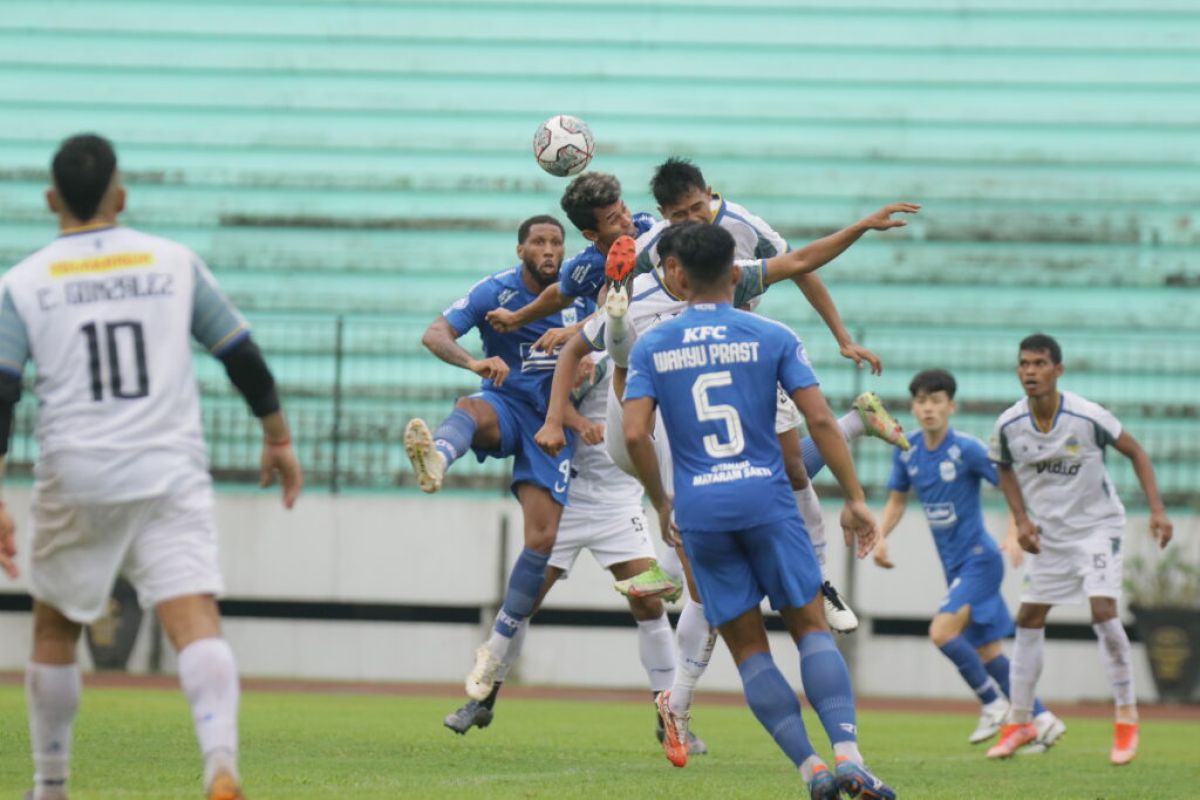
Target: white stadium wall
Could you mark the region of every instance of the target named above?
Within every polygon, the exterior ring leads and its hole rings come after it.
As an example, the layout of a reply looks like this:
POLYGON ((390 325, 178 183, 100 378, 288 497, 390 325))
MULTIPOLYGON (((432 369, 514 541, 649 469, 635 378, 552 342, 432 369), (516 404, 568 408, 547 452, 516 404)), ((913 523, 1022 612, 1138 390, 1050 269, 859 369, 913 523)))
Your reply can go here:
MULTIPOLYGON (((450 493, 433 499, 411 493, 352 495, 309 494, 290 514, 280 507, 276 494, 233 491, 218 493, 221 557, 231 611, 224 624, 244 675, 387 681, 458 682, 467 669, 501 589, 501 520, 510 520, 508 565, 520 544, 520 509, 509 499, 450 493)), ((954 669, 918 632, 944 592, 944 580, 918 506, 914 505, 891 540, 896 569, 884 572, 869 561, 856 564, 852 582, 847 579, 845 551, 832 547, 831 575, 849 590, 865 625, 840 643, 851 646, 858 692, 868 695, 968 698, 954 669)), ((645 685, 632 625, 623 625, 623 601, 588 555, 583 555, 569 579, 555 588, 531 634, 514 678, 533 684, 639 688, 645 685)), ((1106 700, 1108 691, 1093 639, 1050 638, 1040 694, 1049 701, 1106 700)), ((28 656, 30 615, 19 608, 24 579, 5 587, 8 612, 0 613, 0 670, 20 670, 28 656)), ((720 646, 702 686, 715 690, 739 690, 738 676, 726 651, 720 646)), ((1058 608, 1051 617, 1068 637, 1089 634, 1085 607, 1058 608)), ((798 658, 785 634, 772 634, 774 655, 790 678, 798 682, 798 658)), ((1134 645, 1138 696, 1152 700, 1153 690, 1143 646, 1134 645)), ((11 487, 6 502, 27 533, 28 488, 11 487)), ((1126 548, 1135 553, 1146 540, 1143 515, 1132 515, 1126 548)), ((1200 531, 1200 517, 1178 517, 1177 536, 1195 542, 1200 531)), ((149 637, 145 630, 129 666, 135 671, 147 670, 149 637)), ((1014 608, 1021 571, 1009 571, 1003 588, 1014 608)), ((989 515, 990 530, 1000 530, 1001 517, 989 515)), ((171 672, 174 663, 168 650, 161 667, 171 672)))

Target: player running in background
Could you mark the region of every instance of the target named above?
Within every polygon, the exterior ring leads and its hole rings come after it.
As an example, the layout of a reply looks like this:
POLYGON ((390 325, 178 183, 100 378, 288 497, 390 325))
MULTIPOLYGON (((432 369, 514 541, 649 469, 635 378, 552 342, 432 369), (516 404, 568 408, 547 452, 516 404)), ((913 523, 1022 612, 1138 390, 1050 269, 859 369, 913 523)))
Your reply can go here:
MULTIPOLYGON (((62 800, 67 797, 73 723, 81 700, 81 680, 75 654, 81 629, 106 614, 113 585, 119 574, 131 581, 144 608, 153 608, 178 655, 179 679, 191 708, 204 761, 203 781, 210 800, 242 799, 237 759, 239 686, 233 652, 222 638, 215 595, 224 590, 218 564, 212 491, 190 344, 193 337, 217 357, 263 427, 262 486, 282 477, 284 507, 291 508, 302 488, 302 475, 270 373, 242 317, 220 291, 205 264, 185 246, 117 225, 127 199, 111 143, 88 133, 66 139, 54 157, 48 204, 59 220, 61 236, 8 271, 0 282, 0 477, 26 361, 33 360, 37 375, 39 457, 35 466, 30 580, 34 598, 33 653, 25 678, 35 774, 31 800, 62 800)), ((0 503, 0 567, 16 578, 14 522, 0 503)))
POLYGON ((1011 668, 1011 712, 998 744, 988 750, 988 758, 1006 758, 1039 735, 1032 721, 1036 684, 1042 668, 1046 620, 1051 606, 1088 599, 1101 657, 1113 692, 1116 709, 1111 763, 1123 766, 1134 759, 1138 745, 1138 720, 1130 644, 1117 612, 1122 586, 1125 511, 1104 464, 1105 448, 1110 445, 1131 461, 1150 508, 1150 534, 1164 548, 1174 532, 1165 512, 1150 459, 1140 445, 1108 410, 1071 392, 1058 391, 1057 382, 1064 372, 1060 345, 1050 336, 1035 333, 1020 342, 1017 374, 1027 395, 998 417, 988 455, 998 465, 1000 485, 1016 524, 1020 546, 1031 555, 1016 621, 1016 639, 1011 668))
MULTIPOLYGON (((849 673, 827 626, 822 603, 820 570, 789 484, 772 420, 778 385, 782 385, 803 413, 814 438, 848 499, 841 516, 843 527, 858 539, 858 557, 868 554, 879 536, 845 441, 826 404, 800 339, 787 327, 732 307, 735 280, 733 236, 719 226, 695 225, 676 233, 673 247, 684 272, 682 283, 690 305, 686 312, 642 335, 632 354, 625 396, 624 435, 630 456, 658 514, 665 540, 686 550, 708 621, 718 628, 737 665, 748 704, 760 722, 799 769, 812 798, 838 799, 842 790, 855 797, 894 798, 896 794, 866 769, 857 746, 857 722, 849 673), (805 731, 799 701, 771 657, 760 604, 765 596, 780 613, 799 651, 804 687, 832 743, 837 758, 836 777, 816 754, 805 731), (665 484, 653 439, 657 406, 674 461, 674 498, 665 484)), ((669 696, 658 701, 667 729, 668 757, 679 767, 687 763, 683 734, 688 720, 668 711, 669 696)))
MULTIPOLYGON (((466 692, 470 698, 483 702, 491 693, 495 676, 523 622, 529 616, 544 579, 569 486, 574 435, 569 435, 562 451, 551 457, 532 441, 544 418, 556 357, 533 346, 548 328, 573 324, 594 310, 592 300, 580 297, 560 313, 506 335, 495 332, 486 322, 487 313, 497 308, 522 307, 558 279, 564 251, 563 227, 554 217, 542 215, 527 219, 519 226, 517 253, 522 263, 479 281, 465 296, 451 305, 428 328, 421 341, 439 359, 483 377, 482 391, 458 400, 453 411, 432 433, 423 419, 412 419, 405 428, 405 447, 422 490, 431 493, 440 490, 446 469, 472 449, 479 460, 513 456, 512 490, 523 509, 524 547, 511 572, 507 591, 489 639, 477 649, 475 665, 466 679, 466 692), (476 360, 456 340, 474 327, 480 330, 485 358, 476 360)), ((580 428, 585 422, 572 407, 569 424, 580 428)))
MULTIPOLYGON (((603 444, 577 443, 572 461, 570 504, 565 507, 543 585, 535 602, 534 614, 556 582, 567 577, 582 549, 588 549, 602 568, 610 570, 615 579, 626 579, 649 570, 656 557, 642 505, 643 491, 640 482, 615 467, 603 444)), ((671 687, 674 680, 676 653, 674 637, 661 597, 629 597, 628 602, 637 626, 638 651, 654 697, 671 687)), ((463 735, 471 726, 486 727, 493 720, 493 708, 502 683, 519 655, 530 620, 524 620, 496 675, 492 692, 484 701, 471 700, 444 719, 445 726, 463 735)), ((611 362, 605 356, 581 362, 594 370, 576 390, 579 413, 594 426, 602 427, 611 379, 611 362)), ((703 742, 692 733, 688 749, 694 754, 708 752, 703 742)), ((656 711, 656 734, 661 743, 665 735, 656 711)), ((678 599, 681 589, 667 599, 678 599)))
MULTIPOLYGON (((920 372, 911 380, 912 412, 921 428, 909 436, 913 446, 907 451, 894 451, 888 498, 882 517, 882 535, 873 558, 880 567, 893 568, 886 540, 904 515, 910 490, 914 491, 923 507, 946 578, 948 592, 930 624, 930 640, 953 663, 982 705, 979 723, 967 740, 976 745, 996 735, 1009 712, 1009 662, 1003 653, 1001 640, 1013 634, 1013 622, 1000 590, 1005 568, 999 549, 985 528, 980 499, 981 480, 996 486, 998 479, 984 442, 951 428, 950 418, 955 412, 956 381, 948 371, 937 369, 920 372)), ((1040 749, 1051 747, 1066 730, 1062 721, 1035 700, 1033 711, 1040 749)), ((1019 564, 1021 553, 1014 537, 1002 545, 1019 564)))
MULTIPOLYGON (((540 320, 570 306, 579 297, 598 300, 605 283, 605 263, 610 247, 621 236, 636 237, 648 230, 656 221, 652 215, 644 213, 631 213, 621 196, 621 186, 616 177, 604 173, 590 172, 579 176, 570 183, 561 198, 560 205, 570 221, 590 244, 564 263, 558 281, 547 286, 533 301, 518 309, 497 308, 487 314, 487 321, 498 332, 505 333, 540 320)), ((577 331, 577 325, 549 330, 538 343, 539 349, 552 350, 563 345, 577 331)))

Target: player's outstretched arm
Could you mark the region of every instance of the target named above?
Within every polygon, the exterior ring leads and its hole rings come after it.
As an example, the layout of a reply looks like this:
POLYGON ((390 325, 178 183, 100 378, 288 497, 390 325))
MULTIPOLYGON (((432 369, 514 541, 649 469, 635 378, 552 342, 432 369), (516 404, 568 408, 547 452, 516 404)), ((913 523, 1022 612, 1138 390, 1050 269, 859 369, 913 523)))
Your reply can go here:
POLYGON ((462 335, 453 328, 444 316, 440 316, 432 322, 423 335, 421 342, 430 352, 444 362, 470 371, 482 378, 492 380, 497 388, 502 386, 510 371, 508 365, 500 358, 496 356, 483 359, 476 359, 456 341, 462 335))
POLYGON ((903 516, 907 507, 908 497, 908 492, 890 491, 883 511, 879 543, 876 546, 874 553, 874 560, 877 565, 890 570, 896 565, 891 561, 886 539, 896 527, 903 516))
POLYGON ((793 401, 804 415, 813 441, 838 481, 846 498, 846 504, 841 517, 844 530, 857 541, 857 558, 863 558, 872 552, 878 539, 878 528, 874 517, 865 501, 865 494, 857 476, 852 457, 846 442, 818 386, 814 384, 791 392, 793 401))
POLYGON ((567 308, 574 302, 574 298, 566 295, 562 291, 560 284, 556 282, 543 290, 535 300, 516 311, 500 308, 493 309, 485 314, 486 319, 498 333, 509 333, 567 308))
POLYGON ((547 414, 543 426, 535 435, 535 443, 549 454, 556 455, 566 446, 566 440, 563 428, 570 404, 570 394, 575 384, 581 360, 594 350, 582 335, 578 334, 563 347, 557 360, 551 386, 547 414))
POLYGON ((763 280, 768 285, 785 280, 792 280, 816 270, 838 257, 867 232, 873 230, 885 230, 906 226, 907 220, 892 218, 896 214, 915 214, 921 207, 917 204, 901 202, 891 204, 849 226, 830 235, 814 241, 799 249, 775 256, 766 262, 767 270, 763 280))
POLYGON ((841 356, 853 360, 860 369, 865 361, 870 365, 872 374, 882 374, 882 360, 870 350, 856 343, 845 326, 827 288, 817 275, 809 273, 796 277, 794 281, 805 296, 810 305, 818 312, 838 343, 841 356))
POLYGON ((1155 473, 1149 457, 1137 441, 1127 431, 1122 431, 1113 446, 1130 460, 1146 497, 1151 512, 1150 521, 1150 533, 1162 547, 1166 547, 1173 535, 1173 526, 1166 514, 1165 508, 1158 488, 1155 473))
POLYGON ((679 547, 682 543, 672 522, 673 498, 666 493, 651 436, 653 430, 656 404, 652 397, 638 397, 624 402, 624 435, 628 454, 647 495, 658 514, 661 534, 668 546, 679 547))
POLYGON ((1040 553, 1040 533, 1029 517, 1027 511, 1021 490, 1011 464, 998 463, 997 467, 1000 487, 1013 518, 1017 531, 1017 540, 1021 548, 1027 552, 1035 554, 1040 553))

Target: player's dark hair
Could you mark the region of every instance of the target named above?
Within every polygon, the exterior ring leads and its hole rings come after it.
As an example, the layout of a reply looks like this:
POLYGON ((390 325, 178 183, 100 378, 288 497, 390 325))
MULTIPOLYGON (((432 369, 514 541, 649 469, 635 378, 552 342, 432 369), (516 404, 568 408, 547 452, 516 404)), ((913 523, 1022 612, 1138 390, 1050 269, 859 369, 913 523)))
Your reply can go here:
POLYGON ((621 200, 621 186, 617 178, 606 173, 590 172, 575 178, 567 187, 560 201, 560 206, 573 225, 580 231, 595 230, 599 227, 595 210, 611 205, 621 200))
POLYGON ((672 226, 671 253, 677 258, 691 281, 699 288, 711 288, 726 282, 732 269, 735 245, 732 235, 724 227, 696 222, 690 222, 672 226))
POLYGON ((700 169, 688 159, 671 157, 657 168, 650 182, 650 188, 659 206, 664 207, 676 203, 688 193, 695 189, 706 191, 708 186, 700 169))
POLYGON ((117 160, 113 147, 107 139, 95 134, 79 134, 64 140, 52 160, 52 175, 58 194, 74 217, 81 221, 88 221, 95 216, 100 203, 110 184, 117 166, 117 160))
POLYGON ((951 400, 955 397, 957 385, 955 379, 950 372, 940 369, 932 369, 922 371, 915 375, 909 385, 910 396, 916 397, 919 393, 932 394, 941 391, 945 392, 951 400))
POLYGON ((1022 340, 1019 346, 1019 351, 1038 352, 1043 352, 1047 353, 1052 363, 1056 365, 1062 363, 1062 352, 1059 343, 1052 337, 1043 333, 1035 333, 1022 340))
POLYGON ((520 224, 518 231, 518 244, 524 244, 528 237, 533 226, 540 224, 549 224, 558 227, 561 233, 565 236, 565 230, 561 222, 551 215, 537 215, 527 219, 520 224))

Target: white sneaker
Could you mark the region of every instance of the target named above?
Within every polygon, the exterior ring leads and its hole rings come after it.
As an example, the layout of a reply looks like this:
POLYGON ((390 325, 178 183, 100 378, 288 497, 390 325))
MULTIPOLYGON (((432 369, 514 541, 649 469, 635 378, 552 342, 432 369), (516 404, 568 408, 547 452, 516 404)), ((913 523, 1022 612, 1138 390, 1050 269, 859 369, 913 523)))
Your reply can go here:
POLYGON ((629 298, 627 290, 625 286, 621 284, 614 284, 610 288, 605 301, 605 311, 609 318, 625 318, 629 304, 629 298))
POLYGON ((1035 755, 1044 753, 1058 741, 1066 733, 1067 728, 1064 722, 1050 711, 1044 711, 1033 720, 1038 736, 1036 740, 1018 751, 1019 754, 1035 755))
POLYGON ((979 744, 988 740, 997 734, 1007 719, 1010 706, 1006 700, 999 699, 983 706, 977 726, 973 733, 968 738, 969 744, 979 744))
POLYGON ((831 629, 839 633, 846 634, 853 632, 859 625, 858 618, 835 588, 829 581, 825 581, 821 588, 824 599, 824 610, 827 621, 831 629))
POLYGON ((418 417, 407 422, 404 433, 404 447, 412 465, 421 490, 427 493, 436 493, 442 486, 445 470, 445 460, 441 453, 435 448, 432 434, 426 422, 418 417))
POLYGON ((474 700, 483 701, 489 696, 494 686, 496 673, 502 662, 493 654, 486 642, 476 649, 476 659, 474 667, 465 679, 465 690, 467 695, 474 700))

